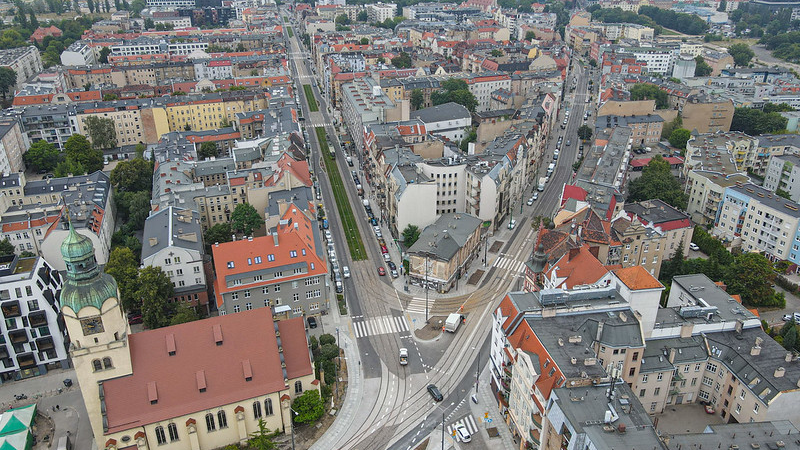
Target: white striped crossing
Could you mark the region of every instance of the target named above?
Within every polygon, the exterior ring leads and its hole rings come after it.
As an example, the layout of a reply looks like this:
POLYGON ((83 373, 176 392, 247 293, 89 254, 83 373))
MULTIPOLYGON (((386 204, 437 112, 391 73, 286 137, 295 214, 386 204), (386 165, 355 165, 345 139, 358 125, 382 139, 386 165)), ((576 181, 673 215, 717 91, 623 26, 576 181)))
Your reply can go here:
POLYGON ((319 122, 311 121, 311 126, 314 127, 327 127, 332 125, 332 123, 330 122, 319 122))
POLYGON ((503 256, 499 256, 494 262, 492 266, 497 267, 500 269, 508 270, 514 272, 519 272, 523 270, 524 266, 524 262, 518 261, 514 259, 503 256))
MULTIPOLYGON (((452 437, 456 426, 460 424, 465 426, 471 435, 474 435, 478 433, 478 428, 474 418, 472 414, 470 414, 465 417, 447 426, 447 431, 452 437)), ((460 442, 460 438, 456 432, 454 439, 458 442, 460 442)))
MULTIPOLYGON (((424 314, 426 313, 426 299, 423 297, 414 297, 409 303, 405 310, 407 313, 424 314)), ((434 299, 430 297, 427 301, 427 311, 431 311, 433 307, 434 303, 434 299)))
POLYGON ((377 335, 385 334, 409 332, 408 325, 404 317, 384 316, 366 318, 362 320, 353 320, 353 327, 355 332, 356 338, 360 338, 377 335))

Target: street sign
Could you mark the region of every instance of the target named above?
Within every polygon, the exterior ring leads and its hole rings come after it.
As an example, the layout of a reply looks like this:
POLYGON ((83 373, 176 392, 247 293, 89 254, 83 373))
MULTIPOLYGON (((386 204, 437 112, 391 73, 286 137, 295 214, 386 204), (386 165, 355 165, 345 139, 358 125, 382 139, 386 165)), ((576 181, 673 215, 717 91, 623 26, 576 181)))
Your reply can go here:
POLYGON ((487 423, 492 423, 492 419, 490 417, 488 420, 487 418, 487 423))
POLYGON ((484 417, 484 419, 488 419, 489 413, 490 412, 485 412, 484 417))

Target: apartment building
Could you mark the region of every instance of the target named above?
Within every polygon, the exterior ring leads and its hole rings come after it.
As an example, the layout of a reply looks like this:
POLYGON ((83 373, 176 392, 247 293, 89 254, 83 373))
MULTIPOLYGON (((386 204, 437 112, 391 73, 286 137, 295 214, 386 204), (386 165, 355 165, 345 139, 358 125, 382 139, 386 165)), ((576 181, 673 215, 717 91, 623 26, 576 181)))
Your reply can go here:
POLYGON ((672 49, 656 47, 625 47, 621 46, 616 48, 617 53, 632 54, 637 60, 644 61, 646 65, 644 71, 647 73, 654 73, 666 76, 671 76, 677 55, 672 49))
POLYGON ((795 264, 800 263, 800 205, 753 184, 733 185, 726 189, 721 200, 717 217, 712 233, 724 241, 730 242, 735 246, 740 246, 744 252, 760 252, 773 261, 787 260, 795 264))
POLYGON ((32 143, 40 140, 44 140, 62 149, 64 144, 72 134, 78 133, 78 124, 74 122, 75 108, 71 105, 60 104, 58 105, 38 105, 25 107, 17 116, 27 137, 28 141, 32 143))
POLYGON ((480 244, 482 243, 481 228, 482 220, 469 214, 457 213, 442 214, 433 224, 424 228, 419 238, 407 251, 409 258, 409 271, 408 275, 411 283, 417 285, 427 286, 441 293, 447 293, 467 271, 471 262, 477 257, 480 244))
POLYGON ((422 109, 410 113, 410 119, 418 119, 424 124, 428 132, 438 136, 444 137, 454 142, 458 142, 462 140, 471 127, 472 123, 472 115, 465 107, 456 103, 450 102, 447 103, 422 109))
MULTIPOLYGON (((342 86, 342 101, 341 105, 343 118, 354 140, 356 150, 364 149, 364 139, 367 125, 387 122, 409 120, 409 112, 407 103, 395 103, 383 93, 379 84, 371 78, 359 78, 342 86)), ((360 162, 363 158, 361 151, 356 152, 360 162)))
POLYGON ((368 14, 368 21, 371 23, 381 23, 388 19, 394 19, 397 15, 397 5, 393 3, 386 3, 378 2, 378 3, 366 5, 366 9, 368 14))
POLYGON ((170 301, 180 302, 195 307, 202 306, 208 313, 208 296, 204 264, 204 252, 203 233, 198 212, 170 206, 152 214, 146 219, 144 228, 141 261, 144 266, 160 267, 173 284, 175 294, 170 301))
POLYGON ((700 133, 708 133, 725 132, 729 131, 732 121, 735 108, 734 102, 731 99, 699 93, 700 94, 691 94, 682 108, 681 115, 683 123, 683 128, 700 133))
POLYGON ((6 174, 24 171, 25 168, 22 156, 30 145, 26 140, 18 121, 12 118, 2 118, 0 121, 0 173, 6 174))
POLYGON ((800 202, 800 159, 797 155, 791 154, 778 155, 774 154, 770 158, 767 168, 763 187, 770 191, 775 192, 779 189, 789 194, 791 201, 800 202))
POLYGON ((87 42, 80 40, 74 42, 63 51, 60 56, 61 64, 65 66, 87 66, 97 64, 97 56, 92 47, 87 42))
POLYGON ((327 262, 321 235, 314 217, 308 217, 295 206, 286 211, 277 227, 264 237, 251 237, 233 242, 214 244, 212 250, 216 276, 214 284, 217 307, 221 314, 230 314, 262 307, 271 307, 275 317, 287 318, 319 316, 328 310, 327 262))
POLYGON ((616 127, 602 146, 600 144, 592 146, 585 151, 585 157, 576 175, 575 179, 589 182, 620 190, 625 182, 628 166, 624 156, 630 147, 632 136, 632 129, 625 127, 616 127))
POLYGON ((664 120, 657 114, 649 114, 645 115, 639 115, 623 116, 613 115, 601 116, 597 118, 596 128, 611 134, 615 128, 622 127, 630 129, 631 133, 630 142, 633 146, 655 146, 661 139, 661 134, 663 127, 664 120))
POLYGON ((766 169, 769 155, 760 154, 758 150, 758 138, 752 137, 740 132, 716 132, 692 136, 687 143, 683 172, 684 176, 691 170, 710 170, 725 173, 733 173, 750 169, 758 173, 763 173, 766 169))
MULTIPOLYGON (((433 224, 437 217, 437 201, 438 183, 432 178, 426 175, 416 162, 406 162, 405 159, 410 156, 407 151, 400 157, 404 160, 400 164, 392 164, 391 172, 386 183, 387 198, 385 204, 385 218, 393 236, 398 237, 408 225, 413 225, 423 228, 433 224)), ((392 155, 387 155, 387 161, 392 161, 392 155)))
POLYGON ((476 74, 470 74, 465 80, 471 93, 474 95, 477 101, 476 112, 487 111, 491 109, 491 101, 493 93, 501 89, 507 91, 511 91, 511 76, 506 73, 481 72, 476 74))
POLYGON ((688 214, 673 207, 660 199, 654 199, 636 203, 626 203, 624 207, 625 213, 632 219, 634 218, 644 225, 651 225, 661 231, 664 237, 661 243, 663 248, 662 259, 670 259, 681 244, 683 248, 683 256, 687 258, 693 232, 693 225, 688 214))
POLYGON ((15 86, 11 87, 13 92, 23 85, 29 79, 35 75, 37 75, 43 70, 43 66, 39 50, 33 45, 26 47, 22 47, 0 50, 0 67, 4 67, 9 68, 15 72, 17 76, 15 86))
POLYGON ((745 174, 736 172, 728 173, 704 170, 691 170, 686 177, 686 186, 685 191, 688 195, 687 211, 694 223, 702 225, 714 224, 716 220, 720 202, 726 189, 735 185, 751 183, 751 179, 745 174))
POLYGON ((0 309, 3 319, 3 325, 0 329, 2 340, 0 347, 0 384, 7 382, 46 374, 49 370, 66 369, 71 366, 67 349, 69 340, 66 330, 60 316, 59 296, 62 282, 58 273, 41 257, 21 258, 13 254, 0 257, 0 309))

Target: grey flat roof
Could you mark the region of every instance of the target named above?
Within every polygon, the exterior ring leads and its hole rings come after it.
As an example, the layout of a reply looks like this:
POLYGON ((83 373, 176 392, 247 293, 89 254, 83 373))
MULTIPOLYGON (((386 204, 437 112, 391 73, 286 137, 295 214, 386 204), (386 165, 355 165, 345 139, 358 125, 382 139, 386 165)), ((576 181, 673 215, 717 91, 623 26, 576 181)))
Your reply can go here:
POLYGON ((144 228, 141 256, 142 260, 167 247, 179 247, 197 251, 203 254, 203 233, 198 213, 191 210, 170 206, 149 216, 146 220, 144 228))
POLYGON ((452 102, 451 102, 418 110, 410 114, 410 119, 418 119, 425 123, 439 122, 443 121, 452 120, 465 119, 471 117, 469 110, 462 105, 452 102))
POLYGON ((678 210, 660 199, 654 199, 636 203, 626 203, 624 207, 625 211, 636 215, 656 225, 667 222, 689 219, 689 215, 683 212, 678 210))
POLYGON ((800 449, 800 444, 797 443, 797 436, 800 432, 787 420, 780 421, 743 423, 735 423, 708 425, 702 433, 696 433, 672 435, 667 448, 671 450, 684 449, 706 448, 711 449, 716 448, 722 443, 724 448, 728 449, 735 444, 741 449, 754 449, 758 448, 767 449, 800 449))
POLYGON ((448 213, 442 215, 431 225, 425 228, 416 242, 408 249, 408 253, 429 253, 442 260, 448 261, 464 246, 467 240, 481 224, 482 220, 474 216, 463 213, 448 213))
POLYGON ((747 184, 743 185, 735 185, 727 188, 755 200, 761 204, 769 207, 775 210, 791 216, 800 218, 800 205, 797 203, 779 196, 759 186, 752 184, 747 184))

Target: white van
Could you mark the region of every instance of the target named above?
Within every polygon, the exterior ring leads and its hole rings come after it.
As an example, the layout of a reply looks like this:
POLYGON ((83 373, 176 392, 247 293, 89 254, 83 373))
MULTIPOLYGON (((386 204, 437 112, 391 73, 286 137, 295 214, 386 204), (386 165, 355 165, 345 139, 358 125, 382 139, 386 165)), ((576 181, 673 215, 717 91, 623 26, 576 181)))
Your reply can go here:
POLYGON ((73 448, 69 436, 61 436, 63 437, 59 438, 56 450, 72 450, 73 448))
POLYGON ((547 170, 547 176, 553 175, 552 174, 555 168, 555 163, 550 163, 547 170))

